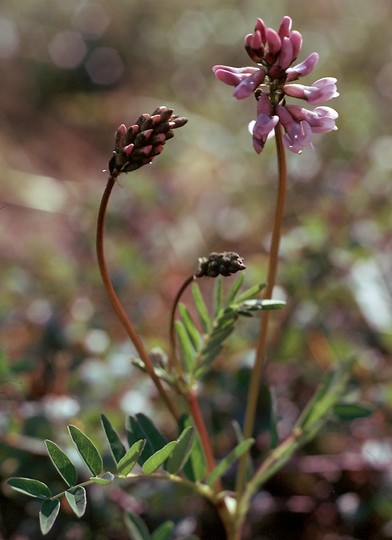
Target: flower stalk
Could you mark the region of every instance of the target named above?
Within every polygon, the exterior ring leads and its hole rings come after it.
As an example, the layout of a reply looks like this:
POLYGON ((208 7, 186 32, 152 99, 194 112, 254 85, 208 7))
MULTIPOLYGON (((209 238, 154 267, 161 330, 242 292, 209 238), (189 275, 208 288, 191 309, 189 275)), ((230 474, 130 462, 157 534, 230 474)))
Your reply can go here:
MULTIPOLYGON (((275 137, 277 154, 278 172, 278 187, 272 236, 271 241, 267 281, 263 297, 265 299, 272 299, 273 290, 276 280, 278 264, 280 243, 286 198, 287 184, 287 169, 285 151, 282 139, 282 129, 279 124, 275 129, 275 137)), ((266 310, 262 315, 259 336, 256 350, 255 361, 252 373, 248 394, 243 433, 245 439, 251 437, 253 432, 257 404, 265 358, 270 311, 266 310)), ((238 493, 242 493, 245 484, 247 463, 247 457, 246 455, 241 458, 239 464, 236 489, 238 493)))
POLYGON ((155 372, 154 367, 141 339, 127 315, 112 285, 107 267, 104 251, 104 228, 106 212, 110 196, 115 183, 115 178, 110 175, 102 198, 98 214, 96 240, 96 248, 99 267, 103 283, 109 298, 118 318, 126 331, 146 369, 168 409, 177 422, 180 414, 164 388, 161 381, 155 372))

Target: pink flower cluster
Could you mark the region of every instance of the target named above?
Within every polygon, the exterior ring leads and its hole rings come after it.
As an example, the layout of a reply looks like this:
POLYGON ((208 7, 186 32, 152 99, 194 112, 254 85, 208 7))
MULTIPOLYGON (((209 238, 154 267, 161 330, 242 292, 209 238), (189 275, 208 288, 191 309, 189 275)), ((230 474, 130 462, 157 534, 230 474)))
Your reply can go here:
POLYGON ((245 36, 245 48, 249 56, 258 66, 237 68, 223 65, 213 66, 214 75, 221 81, 235 87, 233 95, 238 99, 244 99, 253 94, 257 101, 257 118, 249 126, 253 139, 253 145, 256 152, 261 153, 266 141, 273 133, 274 128, 279 124, 284 128, 283 144, 292 152, 299 153, 306 147, 312 147, 312 134, 317 133, 325 133, 337 129, 335 124, 338 114, 334 109, 324 106, 318 106, 312 111, 296 105, 286 105, 286 96, 302 99, 313 105, 318 105, 338 95, 335 78, 329 77, 320 79, 308 86, 293 82, 311 73, 317 63, 319 56, 316 52, 311 53, 304 61, 292 67, 291 66, 298 56, 302 46, 302 37, 300 33, 291 29, 292 21, 289 16, 283 17, 277 32, 271 28, 266 27, 262 19, 257 19, 254 33, 245 36))

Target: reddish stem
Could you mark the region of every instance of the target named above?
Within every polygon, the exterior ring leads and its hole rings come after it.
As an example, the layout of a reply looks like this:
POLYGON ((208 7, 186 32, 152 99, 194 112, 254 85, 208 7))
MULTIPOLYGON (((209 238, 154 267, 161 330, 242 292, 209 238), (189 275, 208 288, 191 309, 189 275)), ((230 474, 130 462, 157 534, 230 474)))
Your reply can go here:
POLYGON ((144 364, 147 372, 151 378, 163 400, 177 422, 179 416, 178 411, 163 387, 161 382, 155 372, 150 358, 139 336, 128 317, 112 285, 107 268, 104 252, 104 229, 105 217, 109 199, 116 179, 109 175, 107 184, 100 205, 97 223, 96 245, 97 257, 103 283, 113 307, 117 315, 133 344, 140 358, 144 364))

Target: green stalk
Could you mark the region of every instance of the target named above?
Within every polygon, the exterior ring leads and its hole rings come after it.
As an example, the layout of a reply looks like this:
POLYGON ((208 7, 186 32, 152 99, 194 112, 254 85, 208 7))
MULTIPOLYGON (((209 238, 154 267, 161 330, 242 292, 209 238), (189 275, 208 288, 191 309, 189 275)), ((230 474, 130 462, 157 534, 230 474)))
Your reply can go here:
MULTIPOLYGON (((275 138, 277 154, 278 174, 278 188, 270 252, 267 281, 266 287, 264 292, 263 299, 271 299, 277 273, 279 250, 285 205, 287 184, 287 172, 286 159, 282 136, 282 129, 279 123, 275 128, 275 138)), ((264 363, 270 311, 267 310, 262 313, 260 331, 256 351, 255 361, 252 373, 248 394, 244 425, 244 439, 251 437, 253 433, 256 410, 264 363)), ((239 496, 243 493, 246 477, 248 455, 245 454, 240 461, 237 475, 236 490, 239 496)))

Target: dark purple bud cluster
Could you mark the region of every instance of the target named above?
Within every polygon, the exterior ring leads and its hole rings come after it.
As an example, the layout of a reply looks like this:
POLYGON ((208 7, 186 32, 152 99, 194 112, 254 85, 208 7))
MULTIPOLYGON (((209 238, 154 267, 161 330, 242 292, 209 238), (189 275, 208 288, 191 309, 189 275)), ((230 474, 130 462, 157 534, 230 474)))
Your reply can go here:
POLYGON ((203 257, 199 259, 199 268, 196 277, 217 277, 218 275, 229 276, 239 271, 246 269, 243 259, 236 252, 223 252, 221 253, 213 252, 207 257, 203 257))
POLYGON ((188 120, 184 117, 180 117, 173 114, 173 109, 164 106, 160 106, 154 110, 151 115, 146 113, 142 114, 133 125, 127 128, 125 124, 121 124, 116 132, 115 139, 115 146, 112 158, 109 163, 109 170, 111 175, 115 178, 121 173, 126 173, 137 169, 144 165, 148 164, 158 155, 162 152, 165 142, 174 136, 173 130, 186 124, 188 120))

